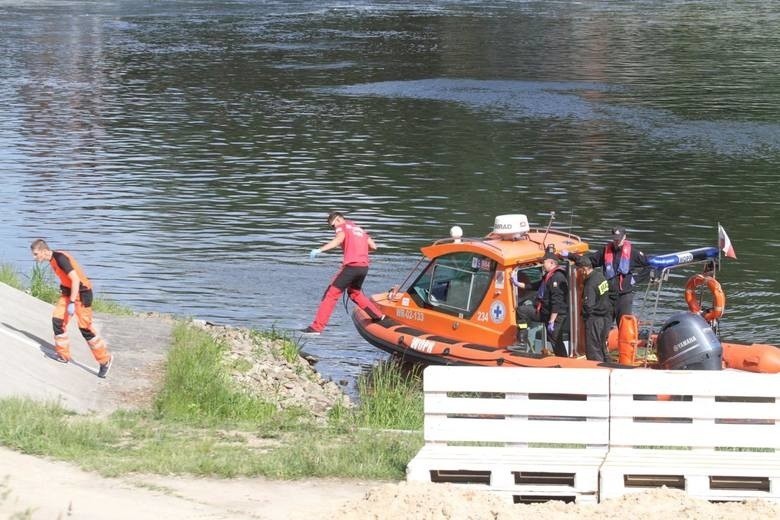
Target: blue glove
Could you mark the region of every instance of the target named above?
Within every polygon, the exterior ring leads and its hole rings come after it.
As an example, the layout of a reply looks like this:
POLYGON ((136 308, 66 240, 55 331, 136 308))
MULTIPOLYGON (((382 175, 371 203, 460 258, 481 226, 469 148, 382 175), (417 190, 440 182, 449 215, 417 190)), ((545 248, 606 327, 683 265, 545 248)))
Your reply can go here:
POLYGON ((559 253, 561 257, 566 258, 570 255, 569 254, 568 250, 563 250, 559 253))
POLYGON ((73 316, 75 313, 75 303, 73 302, 69 302, 66 308, 67 313, 69 316, 73 316))
POLYGON ((547 326, 547 330, 549 334, 553 334, 555 327, 555 323, 553 322, 548 322, 547 326))
POLYGON ((321 250, 318 248, 314 248, 316 249, 312 249, 309 254, 310 259, 315 259, 316 256, 321 253, 321 250))

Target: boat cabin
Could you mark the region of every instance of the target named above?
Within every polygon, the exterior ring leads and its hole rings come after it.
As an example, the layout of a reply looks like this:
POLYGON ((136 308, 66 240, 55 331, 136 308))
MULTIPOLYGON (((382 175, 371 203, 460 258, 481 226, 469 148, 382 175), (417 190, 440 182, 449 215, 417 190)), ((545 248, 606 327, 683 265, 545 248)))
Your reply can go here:
MULTIPOLYGON (((484 238, 470 239, 463 238, 458 227, 453 228, 451 237, 437 241, 421 249, 429 262, 403 292, 392 292, 378 302, 385 312, 395 320, 440 336, 495 348, 505 348, 516 344, 517 329, 516 310, 519 305, 533 305, 537 291, 519 289, 511 283, 511 277, 531 283, 538 281, 542 275, 542 258, 546 251, 560 252, 564 250, 581 254, 588 251, 588 245, 575 235, 552 229, 530 229, 525 215, 503 215, 496 218, 493 232, 484 238)), ((576 340, 582 327, 579 308, 578 288, 582 286, 572 262, 561 259, 570 280, 569 294, 570 308, 570 328, 567 340, 577 353, 580 342, 576 340)))

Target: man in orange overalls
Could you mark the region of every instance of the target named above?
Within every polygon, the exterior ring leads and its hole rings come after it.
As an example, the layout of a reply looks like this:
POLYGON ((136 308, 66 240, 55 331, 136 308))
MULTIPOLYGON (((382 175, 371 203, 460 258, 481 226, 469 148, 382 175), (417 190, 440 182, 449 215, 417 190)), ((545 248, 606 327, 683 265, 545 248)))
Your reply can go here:
POLYGON ((37 262, 47 261, 60 281, 61 296, 55 306, 52 319, 56 357, 59 362, 68 363, 71 359, 67 326, 73 314, 77 317, 79 330, 89 346, 94 357, 99 364, 98 377, 105 378, 111 367, 113 357, 109 353, 105 342, 97 333, 92 324, 93 313, 91 307, 93 299, 92 284, 76 261, 69 253, 62 251, 52 251, 44 240, 37 239, 31 243, 32 255, 37 262))

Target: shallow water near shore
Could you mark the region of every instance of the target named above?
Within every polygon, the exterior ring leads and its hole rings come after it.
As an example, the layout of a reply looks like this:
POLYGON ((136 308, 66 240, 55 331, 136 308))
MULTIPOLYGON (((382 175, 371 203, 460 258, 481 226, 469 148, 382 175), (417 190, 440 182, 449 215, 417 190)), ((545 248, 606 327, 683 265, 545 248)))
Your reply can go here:
MULTIPOLYGON (((4 210, 0 225, 0 260, 30 272, 29 241, 40 236, 77 255, 100 292, 138 310, 179 314, 231 325, 292 330, 307 326, 340 257, 332 252, 309 262, 308 251, 330 239, 324 215, 337 208, 366 227, 380 243, 365 292, 381 292, 402 281, 419 257, 418 248, 460 224, 468 237, 486 235, 497 213, 526 213, 534 226, 546 226, 551 210, 557 214, 555 225, 583 236, 596 248, 614 223, 627 225, 631 239, 647 252, 661 253, 714 244, 718 220, 727 228, 740 260, 726 262, 721 278, 728 300, 722 331, 727 338, 778 344, 777 319, 780 308, 777 163, 780 156, 780 73, 775 65, 780 8, 769 0, 722 4, 691 2, 477 2, 450 0, 427 2, 100 2, 0 1, 0 102, 0 189, 4 210)), ((318 368, 325 376, 351 383, 362 369, 385 356, 360 338, 340 305, 323 337, 302 339, 304 349, 321 358, 318 368)), ((669 292, 668 310, 684 309, 679 279, 676 293, 669 292)))

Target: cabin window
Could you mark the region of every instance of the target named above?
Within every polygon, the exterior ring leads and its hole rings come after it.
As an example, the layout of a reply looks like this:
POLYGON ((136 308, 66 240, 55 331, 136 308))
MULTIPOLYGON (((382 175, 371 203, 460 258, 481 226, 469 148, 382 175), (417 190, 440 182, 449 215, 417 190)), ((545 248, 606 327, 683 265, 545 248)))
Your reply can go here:
POLYGON ((408 292, 421 307, 436 308, 446 313, 470 317, 482 301, 492 281, 496 267, 496 262, 488 258, 471 253, 455 253, 438 258, 429 264, 425 270, 412 285, 408 292))
POLYGON ((519 281, 524 283, 526 286, 523 290, 517 287, 513 287, 515 296, 516 306, 527 305, 531 305, 535 304, 537 292, 533 287, 540 283, 543 274, 541 266, 534 266, 532 267, 516 268, 513 276, 519 281))

